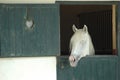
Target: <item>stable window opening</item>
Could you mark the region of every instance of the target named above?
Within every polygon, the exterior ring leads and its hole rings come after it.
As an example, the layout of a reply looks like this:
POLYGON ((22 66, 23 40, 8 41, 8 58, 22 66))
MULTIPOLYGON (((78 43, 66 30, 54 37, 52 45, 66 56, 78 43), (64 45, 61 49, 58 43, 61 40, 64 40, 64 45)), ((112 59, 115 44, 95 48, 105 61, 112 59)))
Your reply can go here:
POLYGON ((84 24, 88 26, 88 30, 91 36, 92 40, 95 50, 95 55, 115 55, 117 53, 116 40, 116 5, 71 5, 61 4, 60 7, 60 25, 61 49, 61 55, 70 55, 69 48, 69 44, 71 36, 73 35, 72 26, 74 23, 77 27, 78 28, 82 28, 84 24))

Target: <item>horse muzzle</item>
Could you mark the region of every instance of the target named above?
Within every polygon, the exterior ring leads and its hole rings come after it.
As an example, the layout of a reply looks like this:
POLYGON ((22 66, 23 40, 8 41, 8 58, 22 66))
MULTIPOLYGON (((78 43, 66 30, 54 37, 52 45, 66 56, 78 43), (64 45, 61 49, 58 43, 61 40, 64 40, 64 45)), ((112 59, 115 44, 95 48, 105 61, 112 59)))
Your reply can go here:
POLYGON ((75 57, 71 55, 69 58, 70 66, 72 67, 76 67, 78 62, 75 58, 75 57))

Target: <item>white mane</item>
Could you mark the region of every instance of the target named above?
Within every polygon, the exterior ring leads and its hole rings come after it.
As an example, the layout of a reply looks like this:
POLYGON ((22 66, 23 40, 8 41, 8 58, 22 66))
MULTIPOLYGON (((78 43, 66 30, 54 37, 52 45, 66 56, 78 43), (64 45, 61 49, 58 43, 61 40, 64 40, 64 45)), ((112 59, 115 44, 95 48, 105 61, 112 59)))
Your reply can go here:
POLYGON ((76 25, 73 25, 73 29, 74 33, 72 37, 71 36, 70 44, 70 48, 71 54, 69 58, 70 64, 72 67, 76 67, 76 66, 78 62, 81 58, 86 56, 89 55, 93 55, 95 53, 91 38, 88 32, 88 29, 86 25, 84 25, 83 29, 78 29, 74 26, 76 25))

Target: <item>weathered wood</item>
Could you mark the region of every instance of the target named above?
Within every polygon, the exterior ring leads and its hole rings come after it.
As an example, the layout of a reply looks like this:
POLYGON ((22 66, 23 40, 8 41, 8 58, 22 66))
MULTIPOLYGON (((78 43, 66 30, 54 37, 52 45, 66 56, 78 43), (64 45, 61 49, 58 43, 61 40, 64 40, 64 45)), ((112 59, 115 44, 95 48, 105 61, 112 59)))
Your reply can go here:
POLYGON ((117 80, 117 56, 93 56, 89 57, 90 56, 83 58, 82 58, 78 64, 79 65, 75 68, 70 67, 68 60, 68 57, 58 57, 57 76, 58 74, 57 80, 117 80))
POLYGON ((27 6, 23 5, 3 5, 1 6, 2 10, 2 18, 1 35, 1 56, 48 56, 59 55, 60 48, 59 47, 59 11, 59 6, 56 4, 51 4, 47 5, 47 4, 45 5, 25 5, 27 6), (26 13, 27 15, 26 9, 29 8, 29 16, 34 22, 33 28, 32 29, 28 29, 25 24, 26 18, 26 13))
POLYGON ((118 53, 118 75, 117 73, 118 79, 116 80, 120 80, 120 3, 119 1, 117 8, 117 41, 118 53))

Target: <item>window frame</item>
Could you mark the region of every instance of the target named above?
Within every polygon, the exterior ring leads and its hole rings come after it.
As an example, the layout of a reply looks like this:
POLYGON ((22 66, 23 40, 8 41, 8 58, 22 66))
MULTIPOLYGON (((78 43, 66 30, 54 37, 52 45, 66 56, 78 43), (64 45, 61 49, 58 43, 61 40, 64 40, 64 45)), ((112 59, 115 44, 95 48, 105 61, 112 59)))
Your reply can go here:
MULTIPOLYGON (((115 12, 116 10, 116 15, 115 14, 116 20, 116 24, 115 22, 116 28, 116 48, 117 50, 115 55, 111 54, 113 55, 100 55, 88 56, 86 57, 90 57, 97 58, 95 57, 100 58, 104 58, 108 57, 109 58, 114 58, 112 59, 116 58, 116 61, 119 57, 120 59, 120 42, 119 44, 120 40, 120 36, 119 38, 120 34, 120 31, 119 26, 120 28, 119 24, 120 26, 119 22, 120 24, 120 20, 117 16, 120 16, 120 11, 119 7, 120 5, 118 1, 112 1, 114 2, 110 1, 98 1, 100 2, 96 1, 67 1, 63 0, 65 1, 61 0, 63 1, 59 1, 55 2, 58 3, 60 5, 111 5, 111 6, 115 5, 116 6, 115 10, 116 8, 115 12)), ((113 24, 112 25, 113 27, 113 24)))

